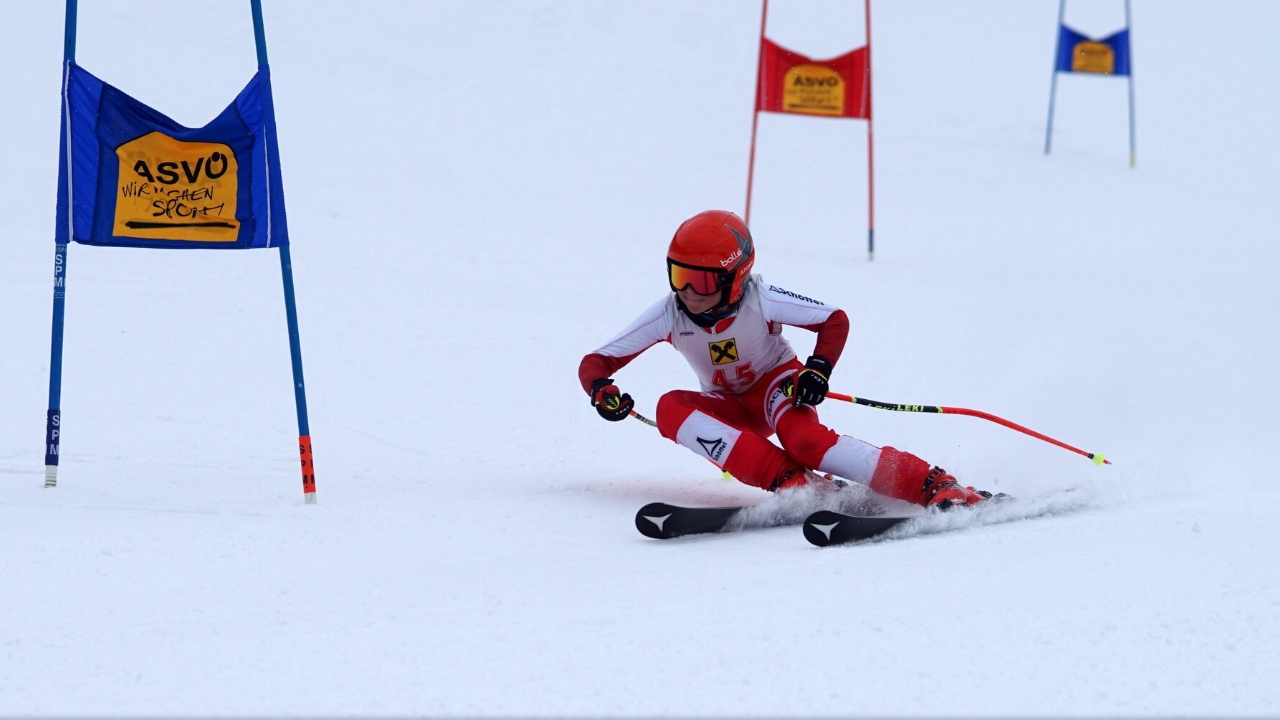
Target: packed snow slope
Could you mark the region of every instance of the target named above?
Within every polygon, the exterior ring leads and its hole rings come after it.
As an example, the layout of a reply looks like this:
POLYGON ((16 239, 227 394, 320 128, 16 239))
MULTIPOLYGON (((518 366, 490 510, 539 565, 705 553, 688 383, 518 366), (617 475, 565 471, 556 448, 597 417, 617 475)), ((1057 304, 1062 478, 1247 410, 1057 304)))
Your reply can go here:
MULTIPOLYGON (((1062 75, 1052 155, 1042 153, 1057 2, 896 0, 873 7, 877 255, 866 260, 866 124, 770 114, 760 118, 753 224, 760 272, 773 284, 846 308, 854 326, 832 388, 876 400, 984 409, 1115 460, 1108 468, 976 418, 889 413, 828 400, 820 413, 839 431, 916 453, 974 485, 1060 506, 1051 516, 827 550, 809 547, 795 526, 658 543, 636 533, 632 515, 649 500, 711 505, 766 500, 638 422, 603 423, 577 384, 577 362, 665 292, 664 249, 678 222, 705 208, 743 209, 760 6, 745 2, 265 2, 320 503, 303 505, 278 253, 69 249, 61 483, 42 488, 63 17, 61 2, 0 4, 0 137, 3 255, 0 271, 0 715, 515 715, 568 716, 1276 715, 1280 710, 1280 586, 1275 459, 1280 245, 1277 2, 1135 2, 1133 24, 1139 163, 1128 167, 1127 86, 1123 79, 1062 75)), ((190 126, 213 119, 255 71, 252 25, 244 0, 144 4, 81 0, 77 59, 85 68, 190 126)), ((860 4, 774 1, 768 35, 813 57, 833 57, 864 42, 860 4)), ((661 345, 617 375, 648 416, 662 392, 694 383, 680 357, 661 345)), ((1097 37, 1124 25, 1121 0, 1071 0, 1067 23, 1097 37)), ((813 335, 788 331, 803 358, 813 335)))

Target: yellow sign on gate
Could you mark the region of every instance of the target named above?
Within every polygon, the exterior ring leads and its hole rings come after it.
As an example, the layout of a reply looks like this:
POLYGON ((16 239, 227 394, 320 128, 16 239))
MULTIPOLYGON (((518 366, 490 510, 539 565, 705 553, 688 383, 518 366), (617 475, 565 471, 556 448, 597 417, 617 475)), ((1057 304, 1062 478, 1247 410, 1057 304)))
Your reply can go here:
POLYGON ((783 80, 783 111, 835 116, 843 115, 845 107, 845 82, 839 73, 832 69, 821 65, 802 64, 787 70, 783 80))
POLYGON ((235 242, 238 237, 241 223, 236 219, 238 184, 238 162, 228 144, 178 141, 156 130, 118 147, 119 171, 113 231, 114 236, 149 239, 203 242, 235 242))
POLYGON ((1072 53, 1072 72, 1079 72, 1105 74, 1113 74, 1115 65, 1115 54, 1113 48, 1106 43, 1094 41, 1083 41, 1076 44, 1072 53))

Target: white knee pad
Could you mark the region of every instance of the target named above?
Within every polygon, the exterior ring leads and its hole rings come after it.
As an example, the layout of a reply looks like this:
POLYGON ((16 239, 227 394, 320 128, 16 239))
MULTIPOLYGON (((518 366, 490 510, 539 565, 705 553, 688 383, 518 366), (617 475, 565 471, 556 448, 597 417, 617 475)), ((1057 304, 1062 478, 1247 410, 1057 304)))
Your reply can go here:
POLYGON ((676 436, 677 443, 709 459, 718 467, 723 469, 724 463, 741 435, 740 431, 700 411, 695 410, 685 420, 678 430, 676 436))
POLYGON ((841 435, 836 442, 822 458, 817 470, 862 484, 869 484, 879 461, 881 452, 880 448, 852 437, 841 435))

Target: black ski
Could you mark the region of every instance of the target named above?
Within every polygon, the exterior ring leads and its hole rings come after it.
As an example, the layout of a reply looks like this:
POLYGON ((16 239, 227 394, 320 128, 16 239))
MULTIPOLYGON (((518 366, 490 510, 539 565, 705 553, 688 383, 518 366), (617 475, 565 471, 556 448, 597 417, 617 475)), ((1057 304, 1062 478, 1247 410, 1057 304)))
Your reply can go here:
POLYGON ((654 502, 647 505, 640 509, 635 518, 636 527, 645 536, 657 539, 667 539, 694 534, 722 532, 731 520, 748 506, 728 507, 682 507, 659 502, 654 502))
MULTIPOLYGON (((821 547, 865 540, 875 537, 909 520, 930 516, 930 512, 926 511, 905 515, 849 514, 826 510, 811 513, 803 523, 803 532, 807 540, 813 544, 821 547)), ((1012 497, 1003 493, 992 495, 984 493, 988 499, 975 505, 939 506, 935 509, 953 513, 979 513, 990 507, 1013 501, 1012 497)))
POLYGON ((827 510, 822 510, 810 514, 803 524, 803 532, 806 539, 814 545, 822 547, 869 539, 920 515, 898 516, 854 516, 827 510))

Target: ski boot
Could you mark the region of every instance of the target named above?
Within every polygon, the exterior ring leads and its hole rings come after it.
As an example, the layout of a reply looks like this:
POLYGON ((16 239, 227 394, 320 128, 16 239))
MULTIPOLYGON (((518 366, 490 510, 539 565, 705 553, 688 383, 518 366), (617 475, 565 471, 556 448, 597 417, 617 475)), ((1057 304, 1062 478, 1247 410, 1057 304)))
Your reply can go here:
POLYGON ((881 455, 870 484, 872 491, 929 508, 945 510, 955 506, 970 506, 999 496, 986 492, 960 486, 955 478, 939 467, 933 466, 916 456, 887 446, 881 449, 881 455))
POLYGON ((935 466, 927 474, 922 490, 923 504, 928 508, 932 507, 944 511, 956 506, 971 506, 989 500, 1003 500, 1010 497, 1004 493, 994 494, 988 491, 978 491, 972 486, 962 487, 955 478, 939 467, 935 466))
POLYGON ((789 465, 779 472, 770 488, 772 492, 803 487, 809 487, 823 494, 836 491, 847 486, 849 482, 828 474, 821 474, 797 465, 789 465))

